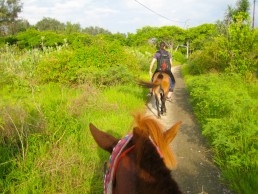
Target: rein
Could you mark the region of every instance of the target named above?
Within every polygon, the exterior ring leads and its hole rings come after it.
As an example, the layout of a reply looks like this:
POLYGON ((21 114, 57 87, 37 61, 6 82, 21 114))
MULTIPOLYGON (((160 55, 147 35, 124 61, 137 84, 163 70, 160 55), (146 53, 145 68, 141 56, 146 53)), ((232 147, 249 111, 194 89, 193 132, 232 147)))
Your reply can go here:
MULTIPOLYGON (((126 154, 133 150, 135 148, 135 144, 130 147, 126 149, 125 148, 133 137, 133 134, 129 134, 122 139, 121 139, 113 149, 112 153, 110 157, 109 164, 110 162, 109 168, 106 161, 104 164, 104 194, 113 194, 114 192, 113 187, 114 179, 118 166, 119 163, 122 158, 126 156, 126 154)), ((163 157, 163 156, 159 148, 154 142, 150 136, 149 138, 150 140, 156 149, 159 154, 162 159, 163 157)))
POLYGON ((114 174, 115 174, 119 163, 122 158, 133 149, 134 149, 135 145, 134 145, 130 147, 123 152, 122 153, 118 158, 117 162, 114 169, 114 174))

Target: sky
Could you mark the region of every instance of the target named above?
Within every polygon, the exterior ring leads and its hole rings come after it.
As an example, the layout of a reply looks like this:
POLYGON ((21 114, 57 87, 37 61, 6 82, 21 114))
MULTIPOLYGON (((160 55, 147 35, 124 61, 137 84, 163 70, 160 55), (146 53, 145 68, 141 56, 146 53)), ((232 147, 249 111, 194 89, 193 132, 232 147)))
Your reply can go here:
MULTIPOLYGON (((43 0, 20 0, 23 4, 23 8, 19 17, 28 20, 30 24, 34 25, 45 17, 55 19, 63 23, 70 22, 73 24, 80 24, 81 28, 95 26, 103 28, 113 33, 136 33, 138 28, 139 29, 145 26, 159 27, 162 26, 177 26, 185 29, 207 23, 214 23, 218 20, 223 20, 226 11, 228 6, 235 7, 237 0, 43 0)), ((256 0, 255 26, 258 26, 258 3, 256 0)), ((250 13, 252 17, 253 1, 250 1, 251 5, 250 13)))

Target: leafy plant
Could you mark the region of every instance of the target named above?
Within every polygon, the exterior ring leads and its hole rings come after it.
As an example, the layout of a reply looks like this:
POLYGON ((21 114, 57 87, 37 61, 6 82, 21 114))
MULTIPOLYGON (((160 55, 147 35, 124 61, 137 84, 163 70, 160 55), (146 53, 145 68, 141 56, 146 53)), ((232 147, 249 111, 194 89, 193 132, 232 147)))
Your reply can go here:
POLYGON ((246 22, 248 15, 245 13, 241 13, 235 17, 236 21, 231 24, 226 35, 222 34, 216 37, 211 41, 207 42, 204 46, 203 50, 194 53, 191 57, 192 73, 195 74, 200 74, 215 71, 231 73, 238 73, 244 76, 248 74, 253 73, 257 70, 258 43, 257 38, 258 36, 257 31, 252 31, 250 28, 250 21, 246 22))
POLYGON ((252 169, 257 169, 258 144, 257 143, 258 123, 256 118, 258 117, 257 100, 258 99, 253 96, 248 95, 253 94, 250 89, 255 86, 250 87, 248 82, 243 81, 242 75, 234 74, 208 74, 189 78, 186 74, 186 69, 184 73, 187 78, 187 85, 190 92, 191 98, 195 113, 202 127, 202 132, 208 139, 213 149, 215 161, 219 166, 223 173, 224 177, 230 178, 228 179, 232 188, 239 193, 253 193, 257 188, 258 179, 257 175, 257 171, 252 169))

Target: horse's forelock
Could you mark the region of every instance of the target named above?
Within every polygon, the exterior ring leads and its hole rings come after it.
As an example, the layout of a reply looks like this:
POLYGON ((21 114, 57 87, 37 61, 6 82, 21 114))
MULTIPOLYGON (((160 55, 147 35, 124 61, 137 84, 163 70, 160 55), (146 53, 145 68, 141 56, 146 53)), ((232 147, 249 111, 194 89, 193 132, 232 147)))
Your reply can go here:
POLYGON ((174 168, 176 166, 176 162, 173 155, 170 147, 167 143, 163 134, 163 126, 154 118, 150 116, 144 116, 143 114, 139 114, 135 116, 135 122, 137 126, 135 129, 137 130, 137 134, 140 135, 147 137, 151 137, 157 147, 159 147, 160 150, 163 156, 164 162, 166 166, 170 169, 174 168))

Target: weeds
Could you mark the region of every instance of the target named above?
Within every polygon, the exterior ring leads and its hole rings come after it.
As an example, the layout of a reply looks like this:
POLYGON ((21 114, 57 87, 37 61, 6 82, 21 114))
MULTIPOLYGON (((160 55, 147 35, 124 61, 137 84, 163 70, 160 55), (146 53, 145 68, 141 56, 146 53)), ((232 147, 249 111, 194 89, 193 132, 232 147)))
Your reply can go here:
POLYGON ((209 140, 216 156, 214 156, 216 162, 222 170, 224 177, 228 178, 229 181, 232 188, 239 193, 253 193, 257 190, 258 178, 256 169, 258 164, 258 146, 257 142, 258 124, 257 117, 258 119, 257 98, 253 98, 253 88, 258 86, 251 86, 246 82, 243 81, 240 76, 236 75, 214 74, 209 74, 188 78, 187 84, 191 97, 195 113, 202 126, 203 131, 202 132, 209 140))

